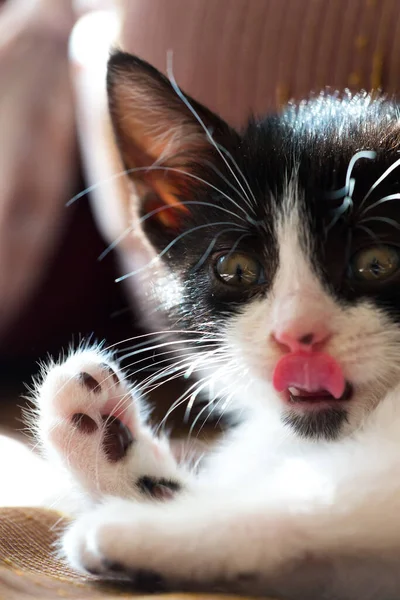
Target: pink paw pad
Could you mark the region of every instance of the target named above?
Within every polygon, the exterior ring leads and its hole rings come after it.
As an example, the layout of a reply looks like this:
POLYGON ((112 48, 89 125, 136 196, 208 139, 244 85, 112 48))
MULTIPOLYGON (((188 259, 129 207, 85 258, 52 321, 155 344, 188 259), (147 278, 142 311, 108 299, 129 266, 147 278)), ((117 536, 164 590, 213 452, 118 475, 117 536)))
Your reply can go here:
POLYGON ((105 455, 110 462, 117 462, 123 459, 134 442, 134 438, 129 428, 119 419, 113 416, 102 416, 104 425, 103 432, 102 444, 105 455))
MULTIPOLYGON (((100 429, 102 438, 101 442, 104 453, 109 462, 117 462, 125 458, 129 449, 135 441, 132 432, 131 420, 127 414, 127 403, 121 396, 108 398, 102 407, 99 407, 99 420, 97 421, 86 413, 81 412, 74 413, 71 417, 71 422, 78 431, 83 434, 90 435, 96 432, 100 429)), ((110 377, 115 386, 120 385, 120 380, 114 370, 105 363, 101 365, 101 370, 107 374, 101 383, 94 377, 86 372, 79 373, 76 378, 82 386, 86 387, 88 391, 98 395, 103 391, 104 384, 110 377)))
MULTIPOLYGON (((130 430, 121 420, 114 416, 110 415, 102 415, 103 425, 101 429, 102 441, 101 441, 103 450, 106 457, 110 462, 118 462, 124 458, 135 440, 130 430)), ((99 428, 96 422, 89 416, 83 413, 74 413, 71 418, 72 424, 83 434, 90 435, 96 432, 99 428)))

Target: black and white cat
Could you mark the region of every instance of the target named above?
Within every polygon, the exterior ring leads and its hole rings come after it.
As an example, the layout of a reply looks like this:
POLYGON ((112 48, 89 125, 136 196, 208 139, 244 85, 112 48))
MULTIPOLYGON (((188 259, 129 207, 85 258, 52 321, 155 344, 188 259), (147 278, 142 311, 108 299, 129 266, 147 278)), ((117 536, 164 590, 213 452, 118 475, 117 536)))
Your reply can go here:
POLYGON ((400 113, 395 103, 365 94, 323 94, 266 119, 252 120, 241 135, 205 108, 182 94, 179 88, 146 63, 125 53, 115 53, 109 61, 108 82, 111 115, 123 161, 135 184, 131 213, 136 232, 152 256, 143 283, 147 314, 157 305, 176 370, 199 376, 187 398, 206 394, 218 410, 236 410, 241 420, 195 470, 176 461, 166 439, 157 438, 146 423, 139 394, 130 389, 117 363, 108 355, 94 349, 81 350, 49 369, 37 393, 37 431, 47 455, 64 469, 69 483, 69 509, 77 515, 61 541, 64 555, 74 568, 103 576, 126 575, 138 585, 212 588, 216 585, 229 590, 294 599, 398 599, 400 592, 400 199, 400 113))

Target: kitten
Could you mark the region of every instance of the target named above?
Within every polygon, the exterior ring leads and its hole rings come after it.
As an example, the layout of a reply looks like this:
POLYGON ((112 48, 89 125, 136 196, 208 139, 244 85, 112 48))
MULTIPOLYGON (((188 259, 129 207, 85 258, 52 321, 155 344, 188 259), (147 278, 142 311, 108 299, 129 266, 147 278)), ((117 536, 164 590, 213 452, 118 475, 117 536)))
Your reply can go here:
POLYGON ((240 421, 202 461, 198 470, 176 461, 167 440, 156 436, 148 425, 139 392, 130 388, 114 357, 93 349, 83 349, 50 368, 37 392, 37 431, 47 455, 63 467, 70 478, 68 509, 78 514, 61 541, 64 555, 73 568, 107 577, 127 577, 138 587, 221 589, 293 599, 395 599, 400 589, 400 482, 400 293, 399 174, 400 156, 399 111, 395 103, 365 94, 323 94, 265 119, 252 119, 243 133, 238 133, 209 110, 189 98, 151 66, 125 53, 115 53, 110 59, 108 73, 110 112, 121 154, 136 189, 131 203, 135 232, 149 252, 149 265, 141 267, 144 311, 155 330, 162 326, 169 332, 148 346, 164 344, 174 358, 171 372, 197 373, 198 379, 187 396, 192 403, 198 395, 206 395, 216 411, 234 410, 240 421))

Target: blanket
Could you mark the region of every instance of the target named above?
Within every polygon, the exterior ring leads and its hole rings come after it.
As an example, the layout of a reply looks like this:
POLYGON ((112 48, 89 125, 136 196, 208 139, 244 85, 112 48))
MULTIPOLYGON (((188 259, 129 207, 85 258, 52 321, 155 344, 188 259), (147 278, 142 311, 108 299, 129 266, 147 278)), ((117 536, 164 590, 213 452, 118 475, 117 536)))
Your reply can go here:
POLYGON ((100 582, 97 578, 89 576, 85 577, 73 572, 66 564, 57 557, 54 548, 60 533, 67 522, 66 518, 58 512, 45 509, 25 508, 0 508, 0 600, 58 600, 63 599, 86 600, 118 600, 125 599, 146 600, 222 600, 234 600, 228 596, 189 594, 138 595, 128 588, 114 586, 100 582))

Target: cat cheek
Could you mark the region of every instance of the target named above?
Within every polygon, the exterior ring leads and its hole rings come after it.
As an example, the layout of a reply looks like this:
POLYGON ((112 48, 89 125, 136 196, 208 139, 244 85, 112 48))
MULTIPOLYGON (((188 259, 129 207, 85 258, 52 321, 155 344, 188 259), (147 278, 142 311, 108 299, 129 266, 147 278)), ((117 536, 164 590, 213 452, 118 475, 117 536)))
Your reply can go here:
POLYGON ((281 348, 276 344, 271 336, 272 324, 269 316, 272 310, 271 301, 267 299, 253 301, 242 314, 231 321, 228 331, 227 339, 227 343, 240 358, 240 362, 254 374, 261 379, 271 381, 274 368, 276 363, 281 357, 283 353, 281 348))

